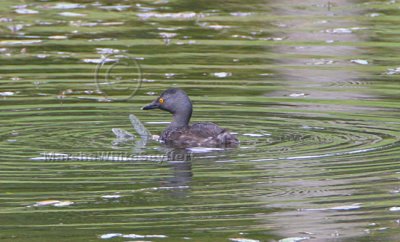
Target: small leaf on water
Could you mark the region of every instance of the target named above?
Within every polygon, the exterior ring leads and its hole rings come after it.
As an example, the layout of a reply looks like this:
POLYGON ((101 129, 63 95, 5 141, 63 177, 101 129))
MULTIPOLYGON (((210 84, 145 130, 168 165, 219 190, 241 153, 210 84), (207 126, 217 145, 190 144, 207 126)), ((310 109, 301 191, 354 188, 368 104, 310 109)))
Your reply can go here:
MULTIPOLYGON (((62 207, 69 206, 75 203, 71 201, 70 201, 50 200, 45 200, 37 202, 31 206, 38 207, 47 206, 62 207)), ((30 207, 29 205, 28 207, 30 207)))

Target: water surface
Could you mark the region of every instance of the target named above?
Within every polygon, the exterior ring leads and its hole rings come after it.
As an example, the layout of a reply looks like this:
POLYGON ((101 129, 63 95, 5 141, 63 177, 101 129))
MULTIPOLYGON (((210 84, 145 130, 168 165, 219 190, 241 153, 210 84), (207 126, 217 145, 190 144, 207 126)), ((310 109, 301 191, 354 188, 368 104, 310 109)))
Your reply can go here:
POLYGON ((136 241, 140 240, 157 241, 276 241, 289 238, 307 241, 398 241, 400 227, 400 137, 399 40, 398 33, 400 6, 396 1, 257 1, 246 3, 242 1, 80 1, 5 1, 0 4, 0 110, 0 200, 0 239, 18 241, 136 241), (159 134, 170 120, 169 114, 159 111, 143 111, 139 109, 167 88, 176 86, 187 90, 194 103, 193 121, 212 121, 238 134, 241 145, 238 149, 218 150, 193 149, 187 150, 171 150, 155 142, 144 145, 139 139, 121 142, 115 139, 112 128, 121 128, 134 133, 127 116, 133 112, 153 134, 159 134), (178 157, 190 158, 186 163, 178 157))

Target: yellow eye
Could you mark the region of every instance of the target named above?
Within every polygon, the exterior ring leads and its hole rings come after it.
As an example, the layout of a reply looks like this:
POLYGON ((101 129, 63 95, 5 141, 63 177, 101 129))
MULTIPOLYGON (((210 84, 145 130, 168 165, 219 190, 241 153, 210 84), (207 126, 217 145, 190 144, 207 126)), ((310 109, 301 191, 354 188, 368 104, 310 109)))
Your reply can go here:
POLYGON ((164 103, 164 99, 163 98, 159 98, 159 100, 158 100, 160 104, 163 104, 164 103))

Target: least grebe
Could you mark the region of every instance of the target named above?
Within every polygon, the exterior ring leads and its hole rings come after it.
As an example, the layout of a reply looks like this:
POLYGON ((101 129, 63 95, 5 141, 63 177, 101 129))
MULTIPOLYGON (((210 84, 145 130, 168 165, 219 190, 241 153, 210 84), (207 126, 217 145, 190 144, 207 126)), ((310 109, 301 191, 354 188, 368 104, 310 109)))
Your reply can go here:
POLYGON ((177 147, 221 147, 219 146, 232 147, 236 146, 240 143, 237 138, 226 130, 213 123, 208 122, 204 123, 196 123, 189 125, 189 123, 192 113, 192 103, 186 93, 182 89, 176 88, 172 88, 165 91, 155 100, 150 104, 142 108, 143 110, 158 109, 164 110, 173 114, 173 120, 166 129, 162 132, 160 140, 169 145, 177 147))

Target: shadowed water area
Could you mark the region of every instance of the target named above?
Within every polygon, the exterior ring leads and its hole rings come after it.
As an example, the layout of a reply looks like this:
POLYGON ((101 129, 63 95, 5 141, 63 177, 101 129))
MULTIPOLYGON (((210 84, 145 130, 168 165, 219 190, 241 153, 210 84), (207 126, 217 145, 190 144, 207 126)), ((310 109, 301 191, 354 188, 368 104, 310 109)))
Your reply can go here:
POLYGON ((2 0, 0 7, 0 241, 232 241, 245 242, 270 241, 400 241, 400 4, 396 1, 321 1, 313 0, 249 1, 109 1, 18 1, 2 0), (145 142, 133 129, 128 116, 134 113, 152 134, 160 134, 171 119, 171 114, 161 111, 144 111, 140 108, 155 99, 161 92, 170 87, 180 87, 188 93, 194 105, 193 122, 212 121, 236 134, 241 142, 240 147, 228 149, 170 149, 154 141, 145 142), (115 139, 112 128, 124 129, 136 135, 135 139, 115 139))

